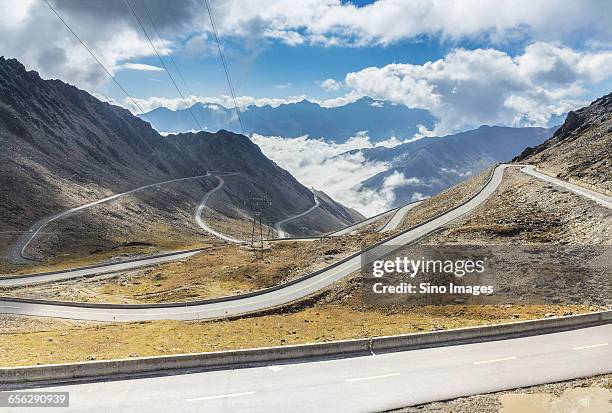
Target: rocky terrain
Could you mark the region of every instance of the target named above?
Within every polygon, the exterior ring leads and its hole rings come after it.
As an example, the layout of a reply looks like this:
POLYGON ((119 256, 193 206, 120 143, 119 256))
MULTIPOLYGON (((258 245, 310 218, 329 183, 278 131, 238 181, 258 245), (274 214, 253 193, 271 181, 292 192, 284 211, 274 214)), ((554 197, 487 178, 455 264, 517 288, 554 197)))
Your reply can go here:
POLYGON ((612 411, 612 375, 609 374, 590 378, 584 378, 557 383, 540 385, 508 391, 460 398, 444 402, 437 402, 392 411, 396 413, 477 413, 513 413, 532 412, 536 413, 571 412, 607 412, 612 411))
MULTIPOLYGON (((217 203, 218 213, 232 217, 250 216, 245 202, 250 192, 261 195, 266 191, 270 204, 267 209, 268 219, 273 222, 306 210, 313 204, 313 193, 267 158, 247 137, 224 131, 216 133, 188 133, 162 137, 148 124, 122 108, 104 103, 87 93, 58 80, 43 80, 34 71, 27 71, 17 60, 0 57, 0 153, 0 232, 4 235, 0 240, 0 249, 4 249, 40 218, 107 196, 151 183, 204 174, 210 170, 235 172, 240 177, 224 188, 225 202, 217 203)), ((170 205, 160 203, 161 199, 149 196, 150 204, 141 203, 137 214, 142 218, 135 221, 126 218, 122 223, 125 228, 137 228, 145 217, 151 225, 157 224, 156 235, 160 236, 167 230, 171 232, 181 231, 187 222, 183 218, 173 219, 173 215, 189 217, 204 190, 217 183, 210 180, 186 188, 186 198, 177 199, 170 205)), ((96 245, 120 246, 129 230, 112 239, 100 239, 100 234, 112 235, 119 219, 109 223, 99 220, 100 214, 81 214, 82 222, 75 225, 81 228, 93 228, 98 237, 88 241, 92 248, 96 245)), ((360 219, 359 215, 335 202, 321 209, 322 223, 312 232, 325 232, 342 227, 352 219, 360 219)), ((107 211, 103 215, 121 215, 122 209, 109 204, 100 208, 107 211)), ((146 241, 139 236, 127 241, 146 241)), ((169 201, 168 193, 163 202, 169 201)), ((180 191, 175 185, 172 190, 180 191)))
POLYGON ((556 131, 552 137, 540 145, 528 148, 513 160, 517 162, 536 164, 543 171, 557 177, 595 188, 608 194, 612 194, 612 93, 596 100, 589 106, 568 113, 566 122, 556 131))

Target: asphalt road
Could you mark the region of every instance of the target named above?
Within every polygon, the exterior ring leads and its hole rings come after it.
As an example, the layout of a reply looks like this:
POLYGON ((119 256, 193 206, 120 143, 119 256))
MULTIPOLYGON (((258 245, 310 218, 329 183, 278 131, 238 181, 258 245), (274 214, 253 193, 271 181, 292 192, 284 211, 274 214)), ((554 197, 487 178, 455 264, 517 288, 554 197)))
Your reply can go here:
POLYGON ((82 268, 69 271, 63 271, 44 273, 38 275, 8 276, 0 278, 0 287, 10 287, 49 282, 96 275, 112 273, 131 270, 139 268, 187 258, 199 253, 202 250, 197 250, 172 253, 115 263, 82 268))
MULTIPOLYGON (((77 306, 59 302, 53 304, 41 302, 17 302, 0 298, 0 313, 24 314, 38 316, 49 316, 76 319, 106 321, 132 321, 166 319, 186 320, 219 318, 253 312, 286 304, 314 293, 359 270, 361 265, 361 255, 357 255, 352 258, 310 277, 293 284, 286 285, 274 290, 265 291, 257 295, 243 297, 239 296, 220 301, 193 303, 189 305, 182 303, 170 307, 150 305, 129 306, 121 305, 108 305, 103 308, 81 304, 77 306)), ((398 246, 410 243, 428 234, 471 211, 480 205, 492 195, 502 181, 503 173, 507 165, 501 165, 496 168, 490 182, 471 200, 441 216, 389 240, 381 244, 387 246, 398 246)))
POLYGON ((69 209, 48 217, 43 218, 35 223, 28 232, 24 233, 9 249, 7 254, 7 258, 12 261, 18 263, 30 263, 38 261, 27 255, 26 250, 28 246, 36 236, 45 226, 51 222, 75 213, 84 209, 100 204, 105 203, 130 194, 150 188, 186 180, 197 179, 206 177, 211 175, 207 173, 208 174, 170 180, 151 184, 143 186, 121 193, 115 194, 111 196, 73 208, 69 209))
POLYGON ((476 394, 480 394, 612 372, 612 325, 607 325, 557 333, 505 340, 332 360, 290 364, 278 364, 261 367, 214 371, 120 381, 99 382, 37 389, 28 391, 69 391, 71 407, 62 410, 84 412, 292 412, 373 412, 476 394))
POLYGON ((329 237, 334 237, 349 234, 360 228, 386 218, 392 214, 392 218, 377 232, 383 232, 396 229, 403 220, 409 210, 421 203, 419 202, 412 203, 399 207, 390 210, 366 219, 334 232, 325 235, 329 237))
POLYGON ((606 195, 559 179, 547 175, 536 170, 535 166, 531 165, 526 165, 521 170, 525 173, 545 181, 549 182, 557 186, 570 191, 587 198, 607 208, 612 209, 612 197, 606 195))
POLYGON ((358 229, 373 223, 380 220, 384 219, 389 216, 396 213, 400 209, 398 208, 393 209, 371 217, 356 223, 350 225, 346 227, 336 231, 324 235, 330 237, 335 237, 350 234, 354 231, 358 229))
POLYGON ((393 230, 397 229, 400 224, 403 220, 407 213, 412 209, 421 203, 421 201, 415 202, 405 205, 398 209, 392 217, 378 232, 384 232, 393 230))
POLYGON ((286 238, 290 235, 282 229, 282 225, 286 223, 299 218, 308 214, 318 207, 320 203, 318 197, 313 192, 315 204, 307 210, 303 212, 287 218, 277 222, 274 227, 277 232, 278 238, 286 238))
MULTIPOLYGON (((201 201, 196 210, 194 217, 198 225, 207 232, 214 236, 224 240, 231 243, 243 243, 243 240, 239 240, 221 233, 215 230, 208 225, 204 220, 202 216, 203 212, 207 208, 206 204, 211 196, 217 191, 221 189, 224 185, 224 180, 220 177, 223 175, 215 175, 218 181, 218 183, 216 187, 206 193, 201 200, 201 201)), ((236 175, 236 173, 227 173, 222 176, 236 175)))

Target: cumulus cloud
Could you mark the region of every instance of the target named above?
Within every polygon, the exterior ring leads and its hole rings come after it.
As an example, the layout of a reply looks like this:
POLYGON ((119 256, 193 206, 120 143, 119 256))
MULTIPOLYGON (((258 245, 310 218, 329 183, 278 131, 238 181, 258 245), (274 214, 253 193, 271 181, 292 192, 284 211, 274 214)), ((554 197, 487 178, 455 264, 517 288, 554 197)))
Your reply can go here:
POLYGON ((510 39, 563 40, 573 39, 578 31, 591 40, 607 41, 612 33, 609 18, 612 8, 612 4, 595 0, 572 2, 560 0, 537 1, 529 0, 503 0, 494 2, 487 0, 467 0, 450 2, 446 0, 380 0, 368 5, 360 6, 338 0, 305 0, 297 2, 288 0, 234 0, 220 2, 216 10, 223 33, 236 36, 247 36, 257 27, 264 26, 263 36, 279 39, 287 44, 298 45, 306 42, 330 45, 355 45, 388 44, 425 35, 430 36, 439 35, 444 38, 455 39, 470 37, 485 38, 494 43, 510 39))
MULTIPOLYGON (((507 40, 560 42, 570 44, 578 41, 585 45, 608 45, 612 34, 609 17, 612 12, 612 3, 595 0, 568 2, 564 0, 535 1, 531 0, 468 0, 453 2, 442 0, 380 0, 368 5, 360 6, 338 0, 229 0, 221 2, 211 2, 221 37, 239 39, 240 44, 262 45, 262 40, 278 41, 291 46, 313 44, 353 46, 388 44, 408 39, 418 39, 424 36, 439 36, 444 39, 471 38, 488 41, 493 45, 507 40)), ((104 75, 43 2, 35 0, 0 0, 0 48, 5 55, 16 57, 50 77, 59 77, 83 87, 95 85, 103 79, 104 75)), ((154 55, 133 17, 123 2, 52 0, 53 5, 91 48, 100 55, 102 61, 113 73, 121 64, 136 58, 154 55)), ((146 26, 151 29, 147 14, 151 16, 162 37, 159 46, 163 53, 176 52, 182 48, 191 53, 215 53, 211 40, 211 28, 206 9, 199 0, 184 0, 177 2, 162 0, 149 0, 142 2, 131 0, 131 4, 146 26)), ((592 71, 599 62, 591 61, 591 69, 583 65, 580 69, 592 71)))
POLYGON ((392 147, 405 142, 395 138, 374 144, 366 134, 360 134, 351 138, 344 143, 327 142, 321 139, 310 139, 306 136, 298 138, 289 138, 265 136, 254 134, 251 138, 269 158, 288 171, 304 185, 322 190, 336 200, 359 211, 367 216, 379 213, 390 208, 395 198, 393 189, 407 184, 414 183, 413 178, 407 178, 400 174, 393 174, 386 178, 381 190, 377 191, 360 188, 360 183, 378 173, 389 169, 389 164, 382 162, 367 162, 361 152, 352 150, 380 146, 392 147))
POLYGON ((517 126, 544 126, 552 115, 559 115, 585 103, 578 99, 585 91, 585 86, 612 77, 612 51, 581 52, 565 47, 539 42, 527 46, 522 54, 513 57, 506 53, 495 49, 454 50, 441 59, 420 65, 406 64, 392 64, 381 67, 371 67, 347 74, 345 82, 357 95, 365 95, 431 111, 440 121, 433 133, 441 134, 486 124, 501 124, 517 126))
MULTIPOLYGON (((26 1, 0 0, 0 8, 3 12, 0 16, 0 49, 3 55, 17 58, 28 67, 39 71, 42 76, 48 78, 60 78, 84 88, 94 88, 109 80, 107 75, 63 25, 43 1, 26 1)), ((101 2, 87 1, 77 2, 65 0, 59 1, 52 1, 53 5, 112 74, 122 69, 142 70, 145 66, 135 67, 133 61, 143 57, 154 55, 154 51, 140 32, 127 17, 125 6, 121 8, 101 2)), ((156 46, 161 55, 166 55, 172 50, 173 44, 172 40, 163 39, 156 42, 156 46)), ((159 12, 159 27, 168 27, 164 19, 159 12)), ((152 2, 150 12, 154 14, 155 5, 162 2, 152 2)))
MULTIPOLYGON (((370 216, 390 209, 395 199, 395 190, 403 186, 410 185, 420 185, 424 182, 414 177, 407 177, 402 173, 398 171, 394 171, 393 173, 386 177, 384 179, 380 189, 376 190, 365 188, 361 188, 358 194, 359 199, 368 205, 368 209, 372 212, 370 216)), ((411 198, 408 202, 414 202, 422 200, 426 198, 422 193, 414 192, 411 198)))
POLYGON ((333 79, 330 78, 323 81, 319 82, 320 87, 326 91, 337 91, 341 89, 343 85, 339 82, 333 79))
MULTIPOLYGON (((586 103, 582 99, 590 83, 603 82, 611 77, 612 54, 610 50, 612 2, 588 0, 578 2, 519 0, 468 0, 453 2, 442 0, 382 0, 363 6, 337 0, 228 0, 212 2, 220 34, 226 39, 237 39, 236 44, 268 44, 268 39, 289 45, 312 44, 355 46, 393 43, 401 40, 435 36, 452 40, 468 38, 491 43, 485 48, 474 50, 455 49, 442 59, 421 65, 399 64, 368 68, 348 74, 343 81, 326 78, 320 86, 329 91, 350 88, 344 96, 314 102, 326 107, 345 105, 366 95, 430 111, 441 120, 436 129, 422 134, 444 133, 483 124, 544 125, 549 118, 586 103), (496 45, 507 40, 528 45, 518 57, 496 49, 496 45), (572 49, 561 44, 574 44, 572 49)), ((92 91, 110 79, 41 0, 0 0, 0 49, 4 55, 15 57, 47 78, 56 77, 92 91)), ((52 0, 54 6, 113 74, 120 70, 158 70, 136 61, 155 54, 123 2, 52 0)), ((184 51, 188 54, 215 54, 209 20, 201 1, 131 0, 131 4, 150 30, 149 13, 160 32, 161 39, 153 36, 158 49, 163 56, 184 51)), ((305 96, 277 99, 243 96, 238 98, 239 107, 269 104, 273 106, 303 100, 305 96)), ((181 99, 153 97, 138 102, 145 111, 160 106, 176 109, 184 106, 181 99)), ((228 96, 212 98, 189 96, 188 102, 206 101, 234 107, 228 96)), ((133 104, 127 101, 122 104, 133 110, 133 104)))

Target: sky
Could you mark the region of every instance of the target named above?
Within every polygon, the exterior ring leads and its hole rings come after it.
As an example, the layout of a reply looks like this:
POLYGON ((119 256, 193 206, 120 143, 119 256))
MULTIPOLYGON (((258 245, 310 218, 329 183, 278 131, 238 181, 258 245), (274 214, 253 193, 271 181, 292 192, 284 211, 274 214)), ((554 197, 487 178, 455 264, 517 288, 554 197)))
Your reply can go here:
MULTIPOLYGON (((227 60, 239 105, 279 103, 307 98, 329 106, 344 104, 365 95, 429 110, 440 120, 435 133, 462 130, 482 124, 544 124, 549 117, 580 106, 612 89, 612 2, 597 0, 570 1, 560 0, 460 0, 385 0, 373 1, 304 0, 209 0, 227 60)), ((51 4, 132 96, 143 110, 163 105, 176 109, 199 100, 216 100, 230 107, 229 91, 203 0, 50 0, 51 4), (128 6, 133 7, 185 97, 183 101, 128 6)), ((59 78, 104 98, 138 111, 55 16, 43 0, 0 0, 0 54, 16 58, 45 77, 59 78)))
MULTIPOLYGON (((315 0, 208 0, 229 68, 238 106, 243 110, 249 105, 275 105, 307 99, 325 106, 339 106, 366 96, 432 112, 438 123, 430 130, 422 129, 420 135, 438 136, 470 129, 483 125, 544 126, 554 116, 562 115, 612 91, 612 0, 389 0, 367 1, 315 0)), ((127 98, 61 22, 44 0, 0 0, 0 55, 14 57, 45 78, 58 78, 90 92, 99 98, 126 107, 136 113, 162 106, 178 110, 199 101, 233 105, 204 0, 48 0, 59 14, 133 98, 127 98), (157 56, 137 20, 143 24, 162 60, 157 56), (165 65, 179 87, 176 91, 165 65)), ((252 136, 266 154, 309 186, 330 189, 331 195, 367 214, 383 211, 393 202, 392 188, 411 177, 397 177, 378 193, 367 194, 359 188, 359 181, 384 169, 385 165, 364 165, 362 159, 337 156, 347 149, 374 146, 365 133, 342 145, 306 139, 292 140, 281 137, 252 136)))

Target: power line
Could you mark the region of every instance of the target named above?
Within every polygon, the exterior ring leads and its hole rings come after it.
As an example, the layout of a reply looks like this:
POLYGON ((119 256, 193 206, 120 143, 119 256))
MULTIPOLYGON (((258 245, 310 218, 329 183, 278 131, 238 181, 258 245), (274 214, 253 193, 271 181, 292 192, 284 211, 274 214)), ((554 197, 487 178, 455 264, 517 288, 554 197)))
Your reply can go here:
POLYGON ((216 27, 213 14, 208 0, 202 0, 202 2, 205 6, 208 12, 214 37, 217 44, 220 57, 225 73, 232 98, 234 103, 235 109, 240 126, 243 134, 245 133, 245 129, 241 118, 240 113, 235 94, 228 67, 227 62, 226 62, 221 44, 216 27))
POLYGON ((106 67, 96 56, 93 52, 83 41, 68 24, 50 3, 49 0, 44 0, 47 5, 51 10, 71 33, 87 51, 92 57, 103 69, 106 73, 114 82, 120 89, 130 100, 134 106, 140 110, 142 116, 145 116, 149 123, 153 125, 158 131, 159 129, 151 119, 147 116, 142 108, 119 82, 111 73, 106 67))
MULTIPOLYGON (((168 56, 180 77, 188 93, 193 96, 194 95, 184 77, 180 69, 175 60, 170 53, 168 56)), ((149 13, 142 0, 138 0, 141 7, 145 12, 160 42, 162 41, 160 34, 154 21, 150 13, 149 13)))
POLYGON ((140 19, 131 5, 128 0, 123 1, 133 14, 139 25, 160 61, 160 62, 170 78, 174 86, 178 92, 186 107, 189 111, 200 130, 204 130, 203 129, 190 107, 187 103, 182 93, 176 83, 176 82, 168 69, 161 56, 151 39, 148 33, 144 27, 140 19))

